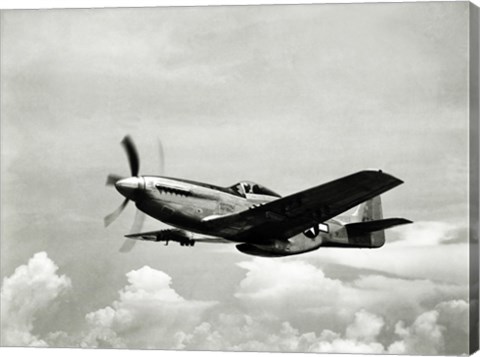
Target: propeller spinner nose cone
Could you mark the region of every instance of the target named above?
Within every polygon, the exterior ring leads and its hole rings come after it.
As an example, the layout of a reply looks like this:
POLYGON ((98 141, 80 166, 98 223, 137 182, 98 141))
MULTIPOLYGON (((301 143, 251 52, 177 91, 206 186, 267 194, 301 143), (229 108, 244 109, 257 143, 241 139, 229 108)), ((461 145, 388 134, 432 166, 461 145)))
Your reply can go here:
POLYGON ((122 179, 116 182, 115 185, 116 189, 124 196, 130 199, 134 200, 134 196, 136 191, 143 188, 143 182, 142 178, 138 177, 131 177, 123 179, 122 179))

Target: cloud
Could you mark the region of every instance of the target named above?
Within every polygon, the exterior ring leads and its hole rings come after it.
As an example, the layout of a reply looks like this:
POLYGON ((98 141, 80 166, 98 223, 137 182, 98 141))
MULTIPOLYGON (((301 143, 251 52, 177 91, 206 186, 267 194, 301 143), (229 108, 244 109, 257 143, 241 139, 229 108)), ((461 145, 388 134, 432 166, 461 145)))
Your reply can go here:
POLYGON ((329 277, 319 268, 307 262, 296 260, 255 259, 238 263, 247 272, 237 286, 234 299, 226 302, 187 300, 172 289, 172 279, 165 273, 147 266, 126 273, 127 283, 120 291, 117 299, 104 307, 86 314, 84 329, 74 332, 59 331, 33 335, 36 313, 45 308, 70 286, 69 278, 56 276, 57 266, 43 253, 38 253, 26 265, 19 267, 11 277, 5 279, 2 289, 2 331, 10 342, 15 338, 17 345, 98 347, 162 349, 261 351, 314 352, 338 353, 455 354, 465 353, 468 345, 468 304, 462 297, 467 297, 465 289, 453 285, 425 280, 404 279, 378 275, 363 275, 351 281, 343 281, 329 277), (25 296, 21 305, 11 305, 13 295, 25 296), (33 294, 40 303, 28 300, 27 293, 33 294), (30 288, 22 290, 17 286, 30 288))
POLYGON ((383 319, 365 311, 360 311, 355 316, 354 321, 350 323, 342 334, 328 330, 324 330, 319 334, 312 332, 301 333, 299 329, 293 327, 289 322, 269 319, 264 316, 256 316, 237 314, 223 315, 213 322, 204 322, 193 330, 191 334, 182 335, 182 341, 186 349, 207 350, 262 351, 293 352, 349 352, 380 353, 384 351, 383 346, 374 340, 383 328, 383 319), (367 328, 372 334, 356 334, 355 330, 362 326, 367 328), (373 323, 374 328, 370 329, 369 323, 373 323))
POLYGON ((463 348, 463 352, 466 353, 468 344, 468 316, 469 310, 468 303, 464 300, 451 300, 440 303, 433 309, 425 312, 419 315, 409 327, 405 326, 405 321, 398 321, 395 326, 395 334, 401 338, 401 340, 396 341, 389 346, 388 351, 394 354, 419 354, 423 355, 444 354, 458 354, 463 348))
POLYGON ((327 278, 321 270, 310 264, 300 261, 283 261, 260 259, 255 259, 237 264, 242 268, 247 270, 246 277, 240 282, 236 297, 255 310, 260 309, 264 311, 270 311, 276 314, 287 309, 293 305, 300 308, 312 305, 319 305, 323 302, 328 304, 340 297, 341 290, 345 288, 340 281, 327 278))
POLYGON ((438 304, 436 308, 440 314, 440 322, 451 327, 462 331, 467 335, 469 328, 469 305, 466 301, 462 300, 452 300, 438 304))
POLYGON ((395 326, 395 333, 403 339, 398 341, 397 341, 390 345, 389 352, 393 354, 410 354, 433 355, 437 354, 444 349, 444 341, 443 334, 446 328, 437 324, 439 315, 438 311, 429 311, 419 315, 410 327, 405 327, 404 321, 399 321, 395 326))
POLYGON ((64 275, 59 276, 57 273, 58 268, 45 252, 41 252, 36 254, 30 259, 26 265, 19 266, 11 276, 4 278, 1 290, 1 335, 2 339, 1 344, 4 346, 47 346, 47 342, 32 333, 35 321, 38 315, 45 312, 59 297, 71 288, 71 282, 69 278, 64 275))
POLYGON ((381 274, 392 274, 400 277, 441 281, 451 284, 468 285, 468 269, 469 246, 467 242, 467 231, 463 227, 439 222, 415 222, 414 224, 387 231, 386 236, 386 244, 380 249, 341 249, 321 248, 316 252, 302 258, 314 265, 334 264, 356 268, 374 270, 381 274), (391 242, 390 238, 397 238, 391 242))
POLYGON ((355 320, 352 324, 347 327, 346 332, 346 338, 353 339, 368 342, 374 341, 379 334, 384 325, 384 321, 383 318, 379 317, 364 310, 361 310, 355 314, 355 320))
POLYGON ((298 329, 293 327, 289 322, 269 319, 264 316, 257 316, 234 314, 220 316, 216 321, 211 323, 205 322, 198 326, 191 334, 182 336, 182 341, 186 349, 201 349, 248 351, 306 352, 332 352, 381 353, 385 351, 383 345, 375 340, 384 327, 383 318, 363 310, 356 313, 354 319, 341 334, 327 329, 318 334, 314 332, 302 332, 298 329), (361 328, 365 328, 365 332, 360 332, 361 328))
POLYGON ((170 348, 174 349, 183 347, 178 343, 176 336, 184 330, 191 330, 200 322, 204 312, 216 304, 215 302, 187 300, 177 294, 175 290, 171 288, 171 278, 163 272, 144 266, 143 268, 127 273, 128 284, 119 293, 119 299, 115 301, 109 306, 87 314, 86 319, 90 329, 89 333, 85 336, 82 345, 86 347, 98 347, 107 346, 123 348, 127 347, 134 348, 170 348))
POLYGON ((356 314, 354 322, 347 327, 345 338, 339 334, 328 330, 323 331, 318 340, 309 347, 309 352, 336 353, 355 353, 376 354, 385 353, 384 345, 376 341, 376 337, 383 327, 383 320, 379 317, 364 311, 361 311, 356 314), (381 325, 377 325, 379 328, 376 334, 369 336, 369 340, 365 340, 356 336, 349 336, 350 331, 360 324, 364 327, 369 328, 369 326, 363 323, 372 319, 382 323, 381 325), (365 320, 362 322, 359 320, 365 320))
POLYGON ((189 334, 182 334, 179 338, 185 349, 206 350, 265 351, 290 352, 351 353, 384 354, 456 354, 466 351, 468 340, 465 335, 461 336, 456 335, 441 306, 467 305, 465 301, 449 301, 438 305, 436 309, 426 311, 417 316, 411 325, 407 326, 402 320, 388 326, 382 317, 362 309, 355 313, 353 320, 341 331, 337 332, 324 328, 320 333, 312 332, 302 332, 286 321, 270 320, 262 316, 257 316, 234 314, 220 316, 217 320, 210 322, 203 322, 189 334), (446 342, 449 338, 453 340, 460 337, 464 345, 458 345, 453 349, 448 347, 446 342), (395 334, 393 338, 385 338, 386 330, 394 330, 395 334))
POLYGON ((383 353, 392 352, 417 354, 428 351, 459 353, 466 351, 468 341, 466 331, 468 304, 462 299, 449 300, 457 296, 466 296, 466 289, 459 286, 425 280, 393 278, 379 275, 366 275, 350 282, 345 282, 327 277, 321 269, 302 261, 286 260, 254 259, 238 264, 248 272, 239 285, 235 296, 239 301, 241 308, 228 314, 224 313, 209 321, 201 324, 190 333, 182 336, 182 343, 186 349, 214 349, 248 351, 291 351, 362 353, 383 353), (462 342, 451 345, 447 341, 456 339, 462 342))
POLYGON ((244 310, 252 312, 257 316, 261 315, 272 316, 321 333, 322 329, 343 329, 353 318, 355 313, 363 309, 388 317, 389 321, 403 319, 413 319, 427 307, 432 307, 441 302, 466 297, 468 293, 467 286, 441 282, 436 282, 426 279, 399 278, 363 272, 353 280, 344 281, 326 276, 322 269, 297 258, 293 260, 257 259, 238 264, 247 271, 245 278, 241 281, 235 295, 244 310))
MULTIPOLYGON (((391 243, 393 245, 422 246, 433 246, 446 243, 458 239, 458 235, 461 231, 461 228, 449 223, 432 221, 420 221, 413 224, 402 227, 402 229, 398 231, 399 239, 391 243)), ((465 242, 467 241, 467 237, 463 237, 465 242)))

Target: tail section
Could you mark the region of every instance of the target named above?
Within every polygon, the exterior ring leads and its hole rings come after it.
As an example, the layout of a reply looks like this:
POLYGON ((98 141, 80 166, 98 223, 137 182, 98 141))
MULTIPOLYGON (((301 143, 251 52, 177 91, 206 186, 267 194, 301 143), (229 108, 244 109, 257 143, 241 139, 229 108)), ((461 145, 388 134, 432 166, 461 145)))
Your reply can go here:
POLYGON ((411 221, 401 218, 395 218, 383 219, 382 205, 380 196, 376 196, 358 206, 355 212, 353 213, 351 223, 346 225, 349 243, 365 245, 374 248, 383 246, 385 242, 385 235, 384 230, 395 226, 411 223, 411 221))
POLYGON ((358 206, 352 215, 353 217, 352 222, 366 222, 374 220, 378 220, 383 219, 383 214, 382 210, 381 197, 377 196, 364 202, 358 206))

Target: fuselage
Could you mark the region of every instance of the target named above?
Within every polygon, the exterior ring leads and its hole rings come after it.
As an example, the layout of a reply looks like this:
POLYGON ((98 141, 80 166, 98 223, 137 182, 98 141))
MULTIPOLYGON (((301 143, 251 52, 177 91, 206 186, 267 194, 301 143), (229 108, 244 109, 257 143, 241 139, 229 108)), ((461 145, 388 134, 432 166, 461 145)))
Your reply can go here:
POLYGON ((209 230, 204 219, 240 212, 256 205, 268 202, 277 199, 279 195, 257 184, 246 181, 241 182, 231 187, 222 187, 194 181, 157 176, 141 176, 124 179, 118 182, 116 186, 120 193, 134 201, 138 209, 152 217, 175 227, 202 234, 217 236, 217 232, 209 230), (246 185, 252 190, 254 190, 253 184, 257 187, 259 192, 245 192, 246 185))
MULTIPOLYGON (((115 186, 122 195, 134 201, 138 209, 150 216, 174 227, 194 233, 227 239, 232 242, 243 243, 237 245, 238 250, 247 254, 272 257, 299 254, 317 249, 321 246, 351 246, 352 240, 344 225, 351 220, 351 216, 340 216, 317 225, 300 234, 295 235, 287 240, 271 239, 259 243, 247 242, 234 236, 226 236, 205 223, 210 219, 240 212, 277 199, 282 196, 258 184, 247 181, 240 182, 230 187, 222 187, 204 183, 180 179, 158 176, 137 176, 118 181, 115 186)), ((363 247, 360 243, 357 247, 363 247)))

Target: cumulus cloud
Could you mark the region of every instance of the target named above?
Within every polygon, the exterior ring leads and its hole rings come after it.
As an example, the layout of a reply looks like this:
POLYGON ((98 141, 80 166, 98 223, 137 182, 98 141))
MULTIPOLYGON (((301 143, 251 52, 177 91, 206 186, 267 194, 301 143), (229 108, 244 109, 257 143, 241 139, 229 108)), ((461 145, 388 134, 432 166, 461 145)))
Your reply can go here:
POLYGON ((1 290, 1 344, 4 346, 47 346, 47 342, 32 333, 35 320, 38 314, 47 310, 54 301, 71 287, 71 280, 65 276, 57 274, 58 268, 45 252, 41 252, 36 254, 30 259, 26 265, 19 266, 11 276, 4 278, 1 290))
POLYGON ((438 304, 436 307, 440 314, 440 322, 451 327, 459 330, 467 334, 469 327, 469 306, 467 302, 463 300, 452 300, 438 304))
POLYGON ((363 276, 349 283, 327 277, 319 268, 302 261, 287 261, 259 259, 238 264, 248 272, 240 283, 235 296, 243 307, 240 311, 219 316, 214 320, 202 323, 190 333, 182 336, 182 344, 188 349, 214 349, 252 351, 293 351, 363 353, 461 353, 467 350, 466 330, 468 304, 462 299, 450 300, 452 296, 466 296, 466 290, 458 286, 424 280, 404 279, 373 275, 363 276), (450 349, 446 342, 455 339, 462 341, 450 349), (466 329, 459 333, 461 327, 466 329))
POLYGON ((439 222, 415 222, 414 224, 401 227, 397 229, 386 231, 386 244, 380 249, 363 250, 355 249, 341 249, 321 248, 313 254, 306 255, 303 259, 314 265, 334 264, 362 269, 374 270, 384 274, 394 274, 400 277, 432 280, 464 285, 468 285, 468 267, 469 247, 467 240, 468 231, 461 227, 455 225, 439 222))
POLYGON ((432 310, 420 314, 410 326, 406 327, 404 321, 397 322, 395 326, 395 333, 402 339, 391 344, 388 351, 394 354, 420 354, 424 355, 439 354, 459 354, 459 351, 467 352, 468 340, 468 303, 463 300, 453 300, 440 303, 432 310))
POLYGON ((184 330, 189 330, 195 327, 200 321, 205 310, 215 305, 215 302, 187 300, 177 294, 171 286, 171 278, 163 272, 146 267, 127 273, 128 284, 119 293, 119 299, 113 302, 112 305, 87 314, 86 319, 90 329, 83 342, 83 346, 99 347, 103 346, 141 348, 181 348, 177 336, 184 330))
POLYGON ((293 309, 297 312, 304 310, 309 313, 308 309, 314 306, 319 307, 331 306, 333 302, 343 298, 348 298, 349 288, 337 280, 326 277, 322 270, 310 264, 300 261, 288 261, 268 260, 259 258, 237 264, 242 268, 247 270, 246 277, 240 282, 238 290, 235 295, 247 307, 259 313, 270 313, 278 316, 293 309))
POLYGON ((346 338, 353 339, 368 342, 374 341, 379 334, 384 325, 383 318, 379 317, 364 310, 361 310, 355 314, 355 319, 353 323, 347 327, 346 332, 346 338))
POLYGON ((301 332, 298 328, 294 328, 289 322, 272 319, 262 316, 254 316, 238 313, 220 316, 212 323, 204 322, 188 334, 182 335, 182 342, 187 349, 201 349, 248 351, 306 352, 349 352, 380 353, 384 351, 383 346, 375 340, 383 327, 383 319, 365 311, 359 311, 353 320, 341 334, 328 330, 324 330, 319 334, 312 332, 301 332), (357 329, 363 326, 369 332, 362 333, 357 329), (373 323, 373 328, 367 324, 373 323))
POLYGON ((309 347, 309 351, 313 352, 334 353, 352 353, 379 354, 385 352, 384 346, 376 340, 383 328, 384 322, 382 318, 363 310, 355 313, 355 319, 346 329, 344 338, 338 333, 327 330, 323 331, 318 339, 309 347))
MULTIPOLYGON (((399 237, 397 241, 390 243, 396 245, 421 246, 434 246, 440 244, 447 243, 459 239, 458 235, 462 230, 461 228, 455 225, 443 222, 429 221, 420 221, 410 225, 407 225, 398 230, 399 237)), ((465 242, 467 241, 467 237, 463 237, 465 242)))
POLYGON ((467 286, 440 282, 435 282, 425 279, 409 279, 370 274, 364 274, 351 281, 344 281, 326 276, 322 269, 302 260, 271 260, 258 258, 238 264, 247 271, 246 276, 240 283, 235 296, 246 310, 253 312, 257 315, 269 315, 318 331, 322 329, 342 329, 352 320, 356 312, 363 309, 388 317, 390 321, 402 319, 413 319, 428 306, 432 307, 443 301, 462 298, 468 295, 467 286))
POLYGON ((171 276, 147 266, 127 273, 127 284, 119 292, 118 298, 106 307, 85 314, 85 328, 74 333, 59 331, 38 335, 32 334, 36 313, 44 309, 70 287, 70 279, 56 274, 57 266, 43 253, 38 253, 26 265, 19 267, 11 277, 5 279, 2 289, 2 334, 7 344, 47 346, 113 347, 118 348, 259 351, 315 352, 338 353, 453 354, 465 353, 468 345, 468 303, 462 298, 466 293, 465 289, 443 283, 425 280, 405 279, 376 275, 365 275, 350 281, 343 281, 329 277, 318 267, 306 262, 297 260, 256 259, 239 263, 245 274, 234 295, 235 299, 227 304, 221 302, 188 300, 173 290, 171 276), (13 297, 20 296, 20 305, 13 297), (36 296, 33 301, 26 296, 36 296))
POLYGON ((378 353, 386 352, 383 345, 375 340, 384 327, 383 318, 363 310, 356 313, 353 321, 340 334, 327 329, 318 334, 314 332, 301 332, 298 328, 294 328, 289 322, 269 319, 264 316, 256 316, 236 314, 220 317, 213 323, 204 322, 200 325, 190 334, 182 336, 182 342, 187 349, 207 349, 245 351, 309 352, 378 353), (364 328, 364 332, 359 331, 364 328))
POLYGON ((393 343, 389 348, 389 352, 395 354, 413 354, 432 355, 437 354, 444 349, 444 344, 443 333, 446 328, 437 324, 439 315, 438 311, 429 311, 419 315, 410 327, 405 327, 404 321, 399 321, 395 326, 395 333, 403 339, 400 340, 393 343))
MULTIPOLYGON (((452 326, 439 305, 436 309, 424 312, 414 319, 411 325, 407 325, 404 321, 397 321, 393 326, 387 326, 384 319, 380 316, 364 310, 356 312, 352 321, 341 331, 337 332, 327 329, 317 332, 302 332, 286 321, 273 321, 261 316, 254 316, 237 314, 223 315, 213 322, 203 322, 190 333, 178 337, 185 349, 217 350, 297 352, 349 353, 384 354, 458 354, 466 351, 466 341, 455 349, 446 347, 446 341, 449 335, 452 339, 459 337, 451 331, 452 326), (387 329, 394 329, 395 335, 394 339, 381 339, 380 335, 387 329)), ((450 306, 459 304, 464 305, 465 301, 450 301, 441 304, 450 306)))

